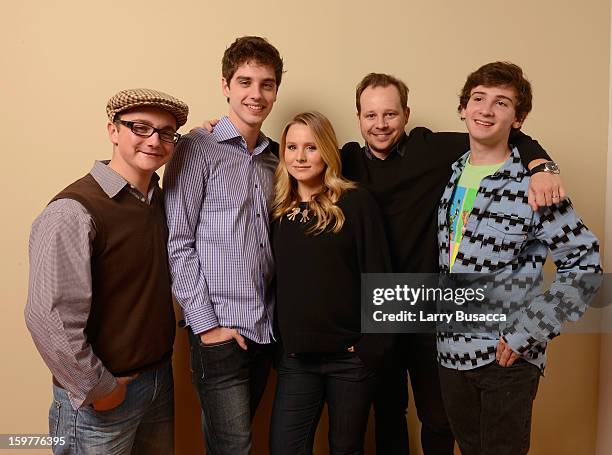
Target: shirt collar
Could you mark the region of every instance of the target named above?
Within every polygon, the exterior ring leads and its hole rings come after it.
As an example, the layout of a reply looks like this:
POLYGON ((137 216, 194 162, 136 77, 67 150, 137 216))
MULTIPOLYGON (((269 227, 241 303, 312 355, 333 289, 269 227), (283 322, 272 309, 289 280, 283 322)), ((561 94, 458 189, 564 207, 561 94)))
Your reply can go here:
MULTIPOLYGON (((124 188, 130 185, 128 181, 124 179, 121 175, 108 166, 110 160, 106 160, 102 161, 95 161, 90 173, 109 198, 113 198, 124 188)), ((155 186, 156 186, 159 180, 159 176, 154 172, 149 185, 149 192, 155 186)))
MULTIPOLYGON (((511 152, 510 156, 502 165, 494 175, 502 175, 508 178, 517 179, 523 178, 527 173, 522 163, 518 149, 515 147, 511 146, 511 152)), ((471 151, 468 151, 452 164, 452 169, 454 173, 458 173, 462 172, 468 160, 471 151)))
MULTIPOLYGON (((218 142, 232 141, 239 140, 246 151, 246 143, 234 125, 228 117, 225 116, 220 119, 219 123, 215 126, 212 134, 218 142)), ((256 155, 264 151, 269 146, 269 139, 260 131, 253 154, 256 155)))
MULTIPOLYGON (((391 149, 386 159, 392 158, 395 154, 402 158, 406 155, 406 150, 403 146, 407 137, 407 136, 404 132, 398 141, 391 149)), ((364 151, 368 159, 373 160, 377 160, 382 161, 374 155, 370 149, 368 144, 366 143, 364 147, 364 151)))

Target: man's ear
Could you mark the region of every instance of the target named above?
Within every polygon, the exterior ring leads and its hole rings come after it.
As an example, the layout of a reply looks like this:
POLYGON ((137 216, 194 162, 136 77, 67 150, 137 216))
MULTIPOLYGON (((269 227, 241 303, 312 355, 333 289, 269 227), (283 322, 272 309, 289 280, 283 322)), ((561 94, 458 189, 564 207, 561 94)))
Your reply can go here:
POLYGON ((407 105, 404 109, 404 112, 406 120, 406 124, 407 124, 410 116, 410 112, 411 112, 409 107, 407 105))
POLYGON ((107 129, 109 137, 109 139, 114 146, 118 146, 118 128, 117 124, 114 123, 109 121, 107 125, 107 129))
POLYGON ((515 120, 512 124, 512 128, 517 130, 521 128, 523 123, 524 123, 526 116, 522 118, 524 119, 519 120, 518 118, 515 118, 515 120))
POLYGON ((221 80, 221 85, 224 96, 227 98, 229 97, 230 89, 229 83, 226 79, 222 77, 221 80))

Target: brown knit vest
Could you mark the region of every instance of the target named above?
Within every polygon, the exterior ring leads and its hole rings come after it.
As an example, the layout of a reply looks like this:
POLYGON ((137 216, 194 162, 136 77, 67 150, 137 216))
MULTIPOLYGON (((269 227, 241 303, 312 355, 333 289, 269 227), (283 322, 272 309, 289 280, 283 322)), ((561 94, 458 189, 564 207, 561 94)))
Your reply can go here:
POLYGON ((64 198, 74 199, 83 205, 92 217, 96 230, 91 261, 92 287, 92 304, 85 332, 88 342, 109 371, 116 376, 126 375, 153 367, 171 356, 175 330, 175 321, 171 293, 166 244, 168 233, 161 189, 156 186, 150 206, 140 201, 123 188, 113 199, 109 197, 91 175, 87 174, 60 192, 52 201, 64 198))

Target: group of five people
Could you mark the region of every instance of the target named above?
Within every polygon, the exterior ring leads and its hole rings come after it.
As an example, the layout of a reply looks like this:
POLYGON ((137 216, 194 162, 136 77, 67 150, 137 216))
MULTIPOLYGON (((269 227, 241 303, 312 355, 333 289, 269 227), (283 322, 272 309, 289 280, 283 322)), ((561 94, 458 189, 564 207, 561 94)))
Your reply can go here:
POLYGON ((370 406, 374 406, 377 454, 408 454, 406 419, 408 370, 421 427, 421 443, 425 454, 452 454, 456 439, 463 453, 527 453, 531 408, 543 364, 545 338, 515 334, 479 339, 458 334, 363 334, 361 330, 360 283, 362 273, 422 273, 480 271, 540 270, 550 249, 560 272, 600 271, 597 240, 577 217, 564 194, 553 163, 537 143, 518 131, 531 107, 531 87, 516 64, 489 63, 470 75, 462 92, 459 111, 470 133, 434 133, 423 127, 405 133, 409 115, 406 84, 391 75, 370 73, 358 84, 356 95, 357 118, 365 144, 347 143, 340 149, 330 120, 318 112, 300 112, 284 127, 279 146, 260 131, 274 104, 284 71, 279 51, 262 37, 240 37, 225 52, 222 63, 222 87, 230 112, 211 128, 197 129, 181 137, 176 130, 187 122, 188 107, 181 100, 157 91, 141 89, 121 91, 107 105, 109 137, 114 147, 110 162, 96 162, 91 172, 58 194, 34 222, 30 240, 30 280, 26 320, 37 348, 53 374, 54 401, 48 414, 51 435, 64 437, 53 453, 172 453, 174 416, 171 359, 175 323, 171 296, 180 304, 189 338, 191 371, 202 409, 202 430, 209 455, 251 453, 250 426, 274 362, 279 372, 270 428, 270 454, 312 454, 316 428, 325 403, 328 407, 330 454, 362 454, 370 406), (506 407, 492 409, 486 398, 510 392, 514 398, 506 407), (162 194, 155 171, 166 163, 162 194), (502 418, 505 431, 489 431, 502 418))

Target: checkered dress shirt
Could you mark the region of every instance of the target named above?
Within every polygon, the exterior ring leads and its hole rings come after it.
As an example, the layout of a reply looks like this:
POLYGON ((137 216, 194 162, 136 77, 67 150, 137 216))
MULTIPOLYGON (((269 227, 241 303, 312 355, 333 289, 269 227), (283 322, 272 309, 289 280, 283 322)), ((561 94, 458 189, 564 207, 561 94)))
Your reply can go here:
POLYGON ((247 338, 258 343, 269 343, 272 339, 272 319, 274 295, 270 287, 275 269, 270 243, 269 210, 273 195, 273 177, 278 161, 269 148, 270 141, 261 133, 252 154, 247 150, 246 143, 229 119, 223 116, 211 134, 201 129, 182 137, 164 174, 164 190, 169 232, 168 244, 173 293, 183 310, 186 324, 197 334, 218 326, 234 328, 247 338))

